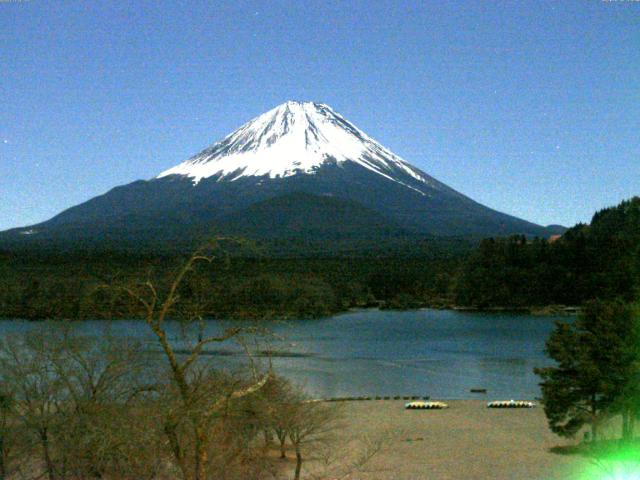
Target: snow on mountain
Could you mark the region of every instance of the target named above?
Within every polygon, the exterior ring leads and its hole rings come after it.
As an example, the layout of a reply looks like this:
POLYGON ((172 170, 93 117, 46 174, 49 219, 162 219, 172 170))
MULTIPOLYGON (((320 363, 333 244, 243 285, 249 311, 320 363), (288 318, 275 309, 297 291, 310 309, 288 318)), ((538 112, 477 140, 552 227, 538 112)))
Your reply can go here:
POLYGON ((216 177, 218 181, 233 181, 243 177, 264 176, 271 178, 289 177, 298 174, 313 174, 326 162, 335 162, 338 166, 345 162, 353 162, 381 176, 424 194, 421 190, 402 181, 403 173, 432 189, 439 188, 439 183, 434 181, 368 136, 327 105, 318 103, 288 101, 248 122, 219 142, 204 150, 188 160, 159 174, 156 179, 172 175, 188 176, 196 184, 205 178, 216 177))

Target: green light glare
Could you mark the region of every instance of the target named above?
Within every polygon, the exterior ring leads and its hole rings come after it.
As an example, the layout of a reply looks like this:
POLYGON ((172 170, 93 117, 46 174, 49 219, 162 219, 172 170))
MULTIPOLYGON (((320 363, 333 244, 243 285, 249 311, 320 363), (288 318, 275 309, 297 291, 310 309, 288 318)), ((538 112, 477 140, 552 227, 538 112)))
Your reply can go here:
POLYGON ((577 478, 581 480, 640 480, 640 446, 634 445, 619 446, 611 451, 594 456, 589 466, 583 474, 577 478))

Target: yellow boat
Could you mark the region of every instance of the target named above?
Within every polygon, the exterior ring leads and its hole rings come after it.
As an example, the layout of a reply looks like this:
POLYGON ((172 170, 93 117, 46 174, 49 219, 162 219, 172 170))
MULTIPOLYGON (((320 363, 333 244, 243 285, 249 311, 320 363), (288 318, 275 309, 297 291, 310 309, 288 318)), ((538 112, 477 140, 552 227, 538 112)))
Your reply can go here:
POLYGON ((435 401, 413 401, 405 404, 405 409, 443 409, 448 408, 448 404, 443 402, 435 401))

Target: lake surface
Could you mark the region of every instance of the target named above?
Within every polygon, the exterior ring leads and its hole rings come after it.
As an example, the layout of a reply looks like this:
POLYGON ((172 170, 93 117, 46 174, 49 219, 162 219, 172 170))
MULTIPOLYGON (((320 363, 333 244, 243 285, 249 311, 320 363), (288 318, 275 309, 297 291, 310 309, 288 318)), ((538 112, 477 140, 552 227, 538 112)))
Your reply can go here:
MULTIPOLYGON (((258 323, 206 321, 206 333, 219 332, 223 327, 238 325, 258 325, 272 333, 249 346, 256 351, 277 351, 271 360, 276 371, 302 386, 312 395, 318 397, 420 395, 446 399, 463 398, 503 398, 532 399, 539 396, 538 377, 533 374, 534 366, 544 366, 550 363, 544 354, 544 344, 557 318, 515 314, 476 313, 434 310, 400 311, 373 311, 349 313, 315 320, 271 321, 258 323), (487 395, 470 393, 470 388, 486 388, 487 395)), ((149 349, 156 348, 147 326, 141 321, 116 320, 111 322, 91 321, 80 323, 80 329, 91 334, 101 334, 107 331, 115 335, 127 335, 150 341, 149 349)), ((228 343, 209 346, 202 359, 230 369, 237 368, 242 361, 241 346, 228 343)), ((6 320, 0 323, 0 335, 33 328, 34 323, 6 320)), ((171 323, 171 338, 178 348, 196 337, 184 332, 177 323, 171 323)), ((263 357, 257 361, 267 363, 267 358, 263 357)))

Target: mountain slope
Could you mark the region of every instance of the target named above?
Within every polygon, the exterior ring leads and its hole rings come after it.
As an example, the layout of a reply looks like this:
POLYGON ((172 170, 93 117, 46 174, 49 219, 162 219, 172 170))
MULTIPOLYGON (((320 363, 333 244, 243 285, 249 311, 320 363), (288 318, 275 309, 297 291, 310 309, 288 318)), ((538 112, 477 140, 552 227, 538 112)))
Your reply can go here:
POLYGON ((320 238, 328 240, 380 238, 402 235, 404 230, 393 221, 386 219, 376 212, 352 201, 340 199, 330 196, 322 196, 299 192, 292 193, 257 202, 247 208, 231 214, 221 219, 216 228, 225 233, 262 239, 292 238, 320 238))
POLYGON ((0 237, 3 243, 27 243, 74 242, 88 245, 103 241, 115 246, 126 242, 189 243, 210 233, 243 231, 255 237, 294 236, 302 234, 330 239, 336 235, 357 235, 366 230, 364 223, 372 224, 372 237, 393 228, 397 234, 496 236, 516 233, 545 236, 549 233, 545 228, 485 207, 438 181, 392 153, 324 104, 287 102, 247 123, 227 137, 182 163, 147 181, 138 181, 119 187, 63 212, 42 224, 4 232, 0 237), (341 215, 326 215, 338 205, 334 202, 344 202, 341 215), (314 205, 323 203, 321 215, 313 215, 314 205))

